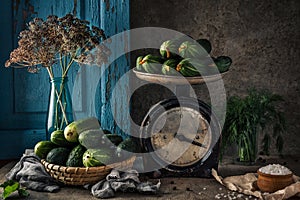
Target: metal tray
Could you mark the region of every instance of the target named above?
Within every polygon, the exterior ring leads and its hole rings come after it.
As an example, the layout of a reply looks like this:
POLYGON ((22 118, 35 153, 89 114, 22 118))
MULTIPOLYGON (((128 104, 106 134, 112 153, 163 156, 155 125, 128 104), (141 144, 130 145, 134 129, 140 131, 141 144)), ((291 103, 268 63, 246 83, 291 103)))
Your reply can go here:
POLYGON ((138 71, 135 67, 133 70, 133 71, 138 78, 146 81, 154 83, 169 84, 181 85, 192 84, 190 85, 198 84, 202 84, 206 82, 211 82, 220 80, 227 72, 224 72, 224 73, 207 76, 183 77, 185 76, 174 76, 159 74, 153 74, 145 72, 138 71))

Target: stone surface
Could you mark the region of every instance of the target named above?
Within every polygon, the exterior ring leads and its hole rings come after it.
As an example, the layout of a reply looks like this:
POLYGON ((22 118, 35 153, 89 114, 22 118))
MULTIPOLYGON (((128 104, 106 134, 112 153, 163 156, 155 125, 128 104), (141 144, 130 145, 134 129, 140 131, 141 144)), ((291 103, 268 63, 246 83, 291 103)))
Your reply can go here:
MULTIPOLYGON (((297 136, 300 128, 300 115, 299 111, 300 105, 300 70, 299 66, 300 28, 300 1, 296 0, 284 1, 277 0, 265 1, 255 0, 251 1, 235 0, 193 0, 189 1, 173 0, 160 1, 156 0, 131 0, 131 28, 143 27, 147 26, 169 28, 189 35, 195 38, 207 38, 212 42, 212 56, 227 55, 233 59, 233 64, 229 73, 223 78, 227 97, 234 95, 245 96, 248 88, 253 87, 260 89, 268 89, 282 96, 286 101, 280 105, 281 110, 285 112, 287 123, 287 130, 284 138, 285 142, 282 154, 289 155, 295 155, 300 154, 300 137, 297 136)), ((137 90, 133 98, 132 118, 139 124, 147 111, 155 102, 170 96, 170 92, 165 89, 151 85, 137 90)), ((193 88, 199 97, 207 102, 210 101, 206 85, 198 85, 193 88)), ((145 54, 146 50, 132 53, 133 60, 140 54, 145 54)), ((273 147, 272 154, 277 154, 273 147)))

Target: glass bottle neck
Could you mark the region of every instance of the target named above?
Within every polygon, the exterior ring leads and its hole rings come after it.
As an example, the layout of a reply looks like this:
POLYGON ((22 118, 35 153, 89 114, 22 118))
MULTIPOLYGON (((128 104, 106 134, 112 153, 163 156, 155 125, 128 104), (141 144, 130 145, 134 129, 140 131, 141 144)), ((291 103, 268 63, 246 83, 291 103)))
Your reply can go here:
POLYGON ((50 79, 50 83, 67 83, 68 81, 68 77, 54 77, 56 78, 50 79))

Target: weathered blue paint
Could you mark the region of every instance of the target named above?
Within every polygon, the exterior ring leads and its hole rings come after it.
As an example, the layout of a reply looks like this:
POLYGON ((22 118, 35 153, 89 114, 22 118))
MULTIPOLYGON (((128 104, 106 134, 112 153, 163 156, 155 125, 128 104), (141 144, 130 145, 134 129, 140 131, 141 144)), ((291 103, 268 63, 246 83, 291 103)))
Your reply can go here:
MULTIPOLYGON (((36 123, 41 123, 41 126, 35 128, 43 127, 44 118, 38 113, 35 115, 30 115, 30 113, 22 112, 18 109, 18 103, 23 101, 27 97, 20 98, 17 96, 15 96, 14 88, 20 88, 18 89, 26 88, 26 86, 17 81, 24 77, 17 77, 14 70, 10 69, 5 69, 4 66, 5 61, 9 58, 9 52, 13 49, 14 45, 14 26, 12 25, 16 25, 15 21, 13 17, 13 13, 16 9, 16 7, 13 7, 13 2, 9 0, 1 1, 1 25, 4 31, 1 31, 0 35, 1 41, 1 59, 0 77, 1 96, 0 113, 1 111, 0 120, 0 130, 7 129, 5 130, 18 129, 28 129, 28 125, 29 126, 36 123)), ((18 10, 22 10, 19 6, 18 10)), ((28 102, 32 104, 32 101, 28 102)))
MULTIPOLYGON (((122 93, 118 94, 115 98, 117 103, 114 110, 111 109, 111 104, 110 100, 112 91, 117 82, 122 75, 130 69, 129 62, 129 58, 124 55, 113 62, 109 67, 104 73, 99 84, 98 90, 99 94, 96 96, 101 98, 101 101, 97 101, 98 103, 98 115, 101 119, 101 123, 104 128, 121 135, 129 134, 130 126, 128 119, 129 115, 129 111, 127 108, 123 108, 124 102, 128 102, 130 97, 128 96, 129 92, 129 80, 123 82, 122 84, 123 88, 122 93), (117 116, 122 123, 123 132, 115 123, 114 118, 112 112, 116 118, 117 116)), ((108 36, 113 36, 113 35, 129 29, 129 0, 102 0, 100 8, 101 8, 101 28, 105 30, 108 36)), ((124 49, 128 47, 127 41, 119 41, 116 46, 112 48, 112 53, 114 53, 114 49, 124 49)))
MULTIPOLYGON (((109 36, 122 31, 129 29, 129 0, 113 0, 109 1, 97 0, 67 0, 63 1, 57 0, 50 1, 40 0, 28 0, 24 1, 14 0, 2 0, 0 9, 1 25, 2 29, 7 31, 0 31, 0 43, 1 47, 0 62, 0 97, 1 101, 0 108, 0 141, 7 141, 4 145, 0 145, 0 159, 8 159, 20 157, 26 148, 32 148, 37 141, 45 139, 46 135, 44 130, 46 118, 45 112, 47 108, 49 91, 48 75, 45 70, 41 70, 41 73, 37 75, 30 74, 25 70, 4 69, 4 62, 8 59, 10 51, 17 46, 17 37, 20 31, 24 29, 26 22, 30 21, 33 17, 45 18, 49 15, 54 14, 60 17, 68 13, 75 13, 79 18, 90 20, 94 25, 101 26, 109 36)), ((117 116, 125 119, 128 114, 122 110, 122 101, 128 101, 127 92, 129 88, 129 83, 124 83, 124 94, 120 94, 118 97, 119 104, 116 110, 111 111, 109 99, 113 88, 116 82, 129 68, 129 58, 122 56, 105 72, 105 76, 101 77, 95 75, 87 78, 92 79, 96 79, 99 83, 99 92, 96 96, 96 103, 98 112, 98 116, 104 128, 120 134, 123 132, 115 125, 111 112, 118 112, 117 116)), ((70 89, 75 81, 77 73, 85 73, 84 70, 79 70, 79 67, 74 67, 70 73, 69 77, 70 89)), ((83 92, 90 98, 94 98, 91 88, 83 88, 83 92)), ((95 105, 88 105, 87 110, 93 110, 95 105)), ((78 110, 83 109, 81 105, 77 105, 78 110)), ((122 42, 120 48, 125 48, 122 42)), ((129 123, 125 123, 128 128, 129 123)))
POLYGON ((10 50, 13 48, 12 45, 13 32, 12 27, 13 29, 12 22, 13 24, 12 17, 12 1, 6 0, 1 2, 1 7, 0 16, 1 20, 0 23, 2 30, 6 31, 0 31, 0 43, 1 47, 0 60, 0 88, 1 86, 0 95, 0 106, 1 104, 0 111, 0 129, 5 129, 7 125, 8 127, 12 127, 13 123, 8 120, 8 113, 12 112, 12 107, 11 96, 13 96, 13 91, 11 87, 13 81, 12 77, 13 77, 13 70, 8 70, 4 68, 5 61, 9 55, 10 50))
POLYGON ((0 156, 1 160, 8 159, 16 158, 20 156, 24 153, 25 149, 32 149, 37 142, 39 141, 46 140, 46 136, 44 128, 43 130, 21 130, 7 131, 9 130, 0 131, 1 144, 0 149, 0 156))

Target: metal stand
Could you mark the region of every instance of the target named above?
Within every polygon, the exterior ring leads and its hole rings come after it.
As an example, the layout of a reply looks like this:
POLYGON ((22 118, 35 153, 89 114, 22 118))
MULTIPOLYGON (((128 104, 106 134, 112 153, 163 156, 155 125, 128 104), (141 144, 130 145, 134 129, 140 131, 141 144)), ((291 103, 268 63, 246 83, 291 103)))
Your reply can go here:
POLYGON ((190 87, 186 85, 176 85, 175 88, 176 96, 182 96, 189 97, 190 95, 190 87))
MULTIPOLYGON (((202 105, 205 104, 205 109, 211 109, 207 105, 196 97, 192 97, 190 89, 191 89, 191 84, 201 84, 207 81, 214 81, 220 79, 220 76, 212 76, 206 77, 205 81, 202 77, 176 77, 168 76, 157 74, 152 74, 141 72, 134 70, 134 72, 138 78, 149 82, 161 84, 161 83, 166 84, 170 84, 174 85, 175 89, 175 94, 177 98, 182 97, 187 98, 187 99, 191 98, 194 103, 196 99, 198 105, 202 105)), ((150 176, 155 178, 162 177, 185 177, 183 176, 190 177, 204 177, 209 178, 212 176, 211 171, 213 168, 217 170, 218 168, 218 160, 219 162, 218 156, 220 140, 219 138, 218 140, 202 163, 198 163, 186 170, 174 171, 163 168, 149 173, 150 176)), ((151 159, 147 159, 141 158, 140 162, 143 162, 143 166, 151 166, 151 163, 156 161, 151 159)), ((145 120, 145 125, 149 116, 146 115, 145 120)), ((172 100, 172 98, 168 98, 164 101, 172 100)), ((152 108, 156 108, 154 104, 150 111, 152 108)), ((216 123, 218 123, 216 117, 215 119, 216 123)), ((144 125, 143 121, 142 126, 144 125)))

